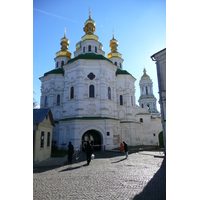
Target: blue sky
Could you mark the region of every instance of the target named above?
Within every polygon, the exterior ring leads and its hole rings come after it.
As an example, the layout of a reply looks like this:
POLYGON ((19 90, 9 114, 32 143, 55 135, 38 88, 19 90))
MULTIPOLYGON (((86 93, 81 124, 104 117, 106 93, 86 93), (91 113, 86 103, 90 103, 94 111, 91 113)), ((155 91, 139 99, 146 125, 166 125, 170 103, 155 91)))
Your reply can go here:
MULTIPOLYGON (((166 0, 124 0, 126 1, 112 0, 108 1, 104 0, 87 0, 83 1, 79 0, 70 1, 62 0, 58 1, 52 0, 34 0, 33 3, 33 89, 36 94, 32 95, 40 105, 40 90, 41 84, 39 77, 43 76, 45 72, 49 71, 55 68, 55 64, 54 60, 56 52, 60 50, 60 40, 64 35, 64 29, 66 26, 66 35, 70 42, 68 51, 72 52, 72 57, 74 57, 75 46, 77 42, 79 42, 84 34, 83 29, 85 21, 89 18, 89 7, 91 10, 91 18, 95 21, 96 27, 95 33, 99 38, 99 42, 103 43, 103 48, 106 57, 110 50, 109 43, 112 38, 113 30, 114 28, 114 35, 118 42, 118 52, 121 53, 124 60, 123 64, 123 68, 133 75, 137 79, 135 83, 136 91, 136 103, 139 105, 138 101, 140 94, 139 82, 145 66, 148 75, 152 78, 153 84, 153 89, 155 97, 159 100, 158 91, 158 87, 156 69, 155 63, 151 60, 150 56, 166 47, 166 0)), ((157 107, 160 111, 160 107, 157 101, 157 107)))

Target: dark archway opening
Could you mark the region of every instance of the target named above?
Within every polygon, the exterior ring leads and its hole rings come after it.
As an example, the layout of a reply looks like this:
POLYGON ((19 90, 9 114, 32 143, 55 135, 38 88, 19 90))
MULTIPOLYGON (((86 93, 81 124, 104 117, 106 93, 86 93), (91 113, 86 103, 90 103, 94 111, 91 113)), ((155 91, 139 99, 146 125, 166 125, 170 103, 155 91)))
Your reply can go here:
POLYGON ((163 131, 161 131, 158 136, 159 138, 159 146, 160 148, 164 148, 163 134, 163 131))
POLYGON ((85 132, 82 137, 82 147, 86 141, 90 141, 91 145, 93 142, 93 150, 95 151, 99 151, 101 150, 102 142, 101 133, 95 130, 89 130, 85 132))

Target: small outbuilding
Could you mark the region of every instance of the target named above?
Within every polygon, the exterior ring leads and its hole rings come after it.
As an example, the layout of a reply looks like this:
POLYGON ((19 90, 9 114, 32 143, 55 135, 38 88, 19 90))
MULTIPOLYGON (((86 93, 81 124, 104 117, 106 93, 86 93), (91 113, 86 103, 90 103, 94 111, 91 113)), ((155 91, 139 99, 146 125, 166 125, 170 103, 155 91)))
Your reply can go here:
POLYGON ((44 108, 40 109, 33 109, 33 162, 36 162, 44 160, 50 157, 51 156, 51 152, 52 134, 52 130, 55 126, 52 113, 50 109, 51 108, 44 108))

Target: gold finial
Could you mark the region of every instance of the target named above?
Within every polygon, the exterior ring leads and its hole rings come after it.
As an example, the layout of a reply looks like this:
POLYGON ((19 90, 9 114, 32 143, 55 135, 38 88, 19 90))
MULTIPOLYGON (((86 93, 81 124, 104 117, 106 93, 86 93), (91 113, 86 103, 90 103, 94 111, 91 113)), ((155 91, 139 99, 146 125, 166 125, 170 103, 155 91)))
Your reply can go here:
POLYGON ((91 19, 91 9, 89 7, 89 19, 91 19))
POLYGON ((114 27, 113 29, 113 40, 114 38, 114 27))
POLYGON ((66 39, 66 26, 64 29, 64 36, 66 39))

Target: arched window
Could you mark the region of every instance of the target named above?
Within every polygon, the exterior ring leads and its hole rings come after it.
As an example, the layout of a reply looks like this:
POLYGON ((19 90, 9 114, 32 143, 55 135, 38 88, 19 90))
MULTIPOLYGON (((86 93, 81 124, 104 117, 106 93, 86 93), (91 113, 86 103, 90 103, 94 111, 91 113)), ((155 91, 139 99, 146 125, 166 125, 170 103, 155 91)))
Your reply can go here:
POLYGON ((131 104, 133 107, 133 96, 131 96, 131 104))
POLYGON ((74 87, 72 86, 70 90, 70 99, 73 99, 74 97, 74 87))
POLYGON ((120 62, 120 69, 122 69, 122 64, 120 62))
POLYGON ((60 105, 60 95, 57 95, 57 105, 60 105))
POLYGON ((59 66, 59 62, 56 62, 56 68, 60 67, 59 66))
POLYGON ((94 85, 90 85, 89 88, 89 97, 93 97, 94 99, 94 85))
POLYGON ((88 46, 88 51, 91 52, 91 45, 88 46))
POLYGON ((47 107, 48 105, 47 100, 47 96, 45 96, 44 107, 47 107))
POLYGON ((123 105, 123 97, 124 96, 120 95, 120 105, 123 105))
POLYGON ((117 62, 113 63, 117 66, 117 62))
POLYGON ((148 95, 148 88, 146 86, 146 95, 148 95))
POLYGON ((142 103, 141 107, 142 105, 142 109, 144 107, 142 103))
POLYGON ((61 62, 61 68, 64 64, 64 61, 61 62))
POLYGON ((108 99, 111 99, 111 89, 112 88, 108 87, 108 99))
POLYGON ((95 51, 97 54, 97 47, 95 45, 95 51))
POLYGON ((140 118, 140 122, 143 122, 143 118, 140 118))
POLYGON ((85 45, 83 48, 83 53, 85 53, 85 45))

